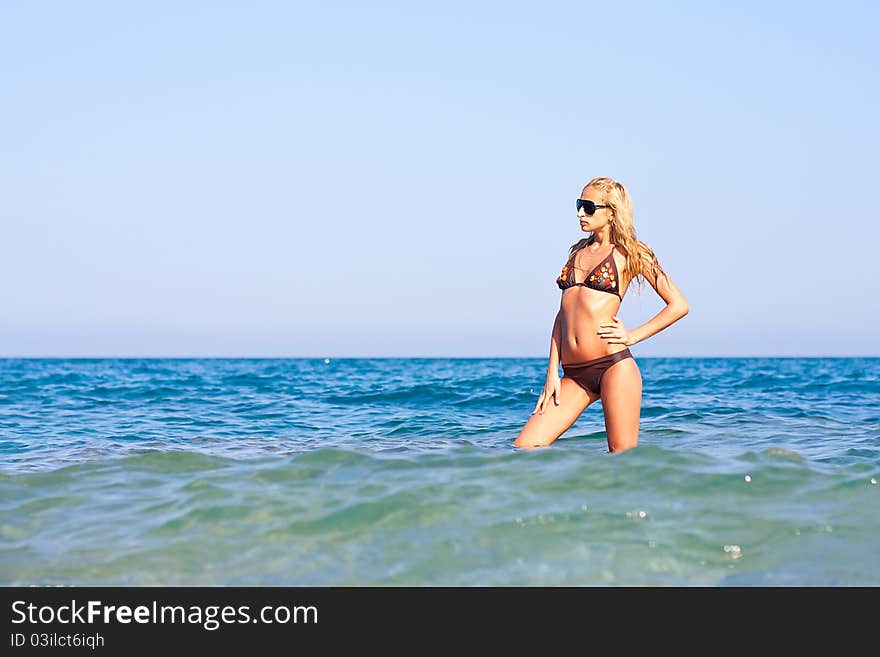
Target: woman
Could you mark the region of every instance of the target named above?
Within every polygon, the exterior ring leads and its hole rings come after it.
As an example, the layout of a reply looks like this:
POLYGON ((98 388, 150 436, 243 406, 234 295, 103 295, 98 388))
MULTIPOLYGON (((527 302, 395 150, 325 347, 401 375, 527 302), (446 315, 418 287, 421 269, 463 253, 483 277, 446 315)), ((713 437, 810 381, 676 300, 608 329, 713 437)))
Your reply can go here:
POLYGON ((559 310, 554 323, 545 386, 528 421, 513 444, 518 447, 529 448, 549 445, 567 430, 587 407, 598 399, 602 400, 609 451, 618 452, 635 447, 638 441, 642 384, 640 371, 628 347, 646 339, 688 314, 688 302, 663 270, 652 250, 635 236, 631 199, 624 185, 609 178, 600 177, 588 182, 577 202, 577 212, 582 230, 592 234, 571 246, 569 259, 556 282, 563 291, 559 310), (639 276, 648 281, 667 305, 649 321, 629 331, 616 315, 630 282, 639 276), (561 361, 565 378, 560 380, 558 370, 561 361))

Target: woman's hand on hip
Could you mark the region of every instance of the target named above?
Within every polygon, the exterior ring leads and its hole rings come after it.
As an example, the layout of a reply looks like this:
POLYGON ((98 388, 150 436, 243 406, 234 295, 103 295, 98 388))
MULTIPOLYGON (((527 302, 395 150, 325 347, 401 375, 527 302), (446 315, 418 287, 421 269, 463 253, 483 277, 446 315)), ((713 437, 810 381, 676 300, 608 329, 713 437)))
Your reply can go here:
POLYGON ((622 322, 617 316, 613 316, 613 321, 600 324, 597 331, 598 335, 612 344, 617 343, 628 346, 633 343, 631 335, 622 322))

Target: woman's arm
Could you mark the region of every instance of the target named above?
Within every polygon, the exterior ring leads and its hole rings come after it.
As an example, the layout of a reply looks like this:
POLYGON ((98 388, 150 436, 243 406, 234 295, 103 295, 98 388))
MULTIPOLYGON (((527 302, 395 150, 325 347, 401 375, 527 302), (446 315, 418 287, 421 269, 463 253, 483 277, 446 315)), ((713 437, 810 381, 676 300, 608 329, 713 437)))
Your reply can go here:
POLYGON ((662 299, 666 302, 666 306, 647 322, 629 332, 629 340, 625 342, 628 346, 643 341, 661 331, 688 314, 689 308, 687 301, 681 292, 668 276, 662 274, 656 277, 653 273, 643 271, 643 275, 662 299))
POLYGON ((561 334, 560 317, 561 311, 559 311, 555 319, 551 336, 551 342, 549 359, 547 371, 548 376, 552 373, 558 376, 558 372, 560 357, 560 346, 561 334))

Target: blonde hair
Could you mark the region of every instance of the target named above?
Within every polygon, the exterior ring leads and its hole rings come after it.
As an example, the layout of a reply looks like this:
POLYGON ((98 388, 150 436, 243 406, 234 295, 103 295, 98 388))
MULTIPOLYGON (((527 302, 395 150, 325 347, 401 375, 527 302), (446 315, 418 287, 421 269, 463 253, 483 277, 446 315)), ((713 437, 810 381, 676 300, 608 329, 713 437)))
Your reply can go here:
MULTIPOLYGON (((599 203, 609 205, 614 219, 611 224, 611 241, 626 256, 626 263, 621 277, 629 281, 636 280, 641 288, 644 282, 644 272, 650 272, 656 281, 660 275, 667 276, 652 249, 637 238, 633 223, 633 210, 630 196, 623 184, 607 177, 595 177, 582 188, 585 190, 591 187, 601 190, 605 198, 599 203)), ((592 234, 575 243, 570 249, 569 259, 580 249, 593 243, 596 235, 592 234)))

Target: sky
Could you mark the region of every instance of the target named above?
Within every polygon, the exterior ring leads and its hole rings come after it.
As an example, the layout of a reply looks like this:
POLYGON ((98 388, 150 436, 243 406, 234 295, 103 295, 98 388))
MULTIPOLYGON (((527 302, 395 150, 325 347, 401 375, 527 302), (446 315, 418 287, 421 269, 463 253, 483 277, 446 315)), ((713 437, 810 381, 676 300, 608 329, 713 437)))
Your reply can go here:
MULTIPOLYGON (((2 236, 0 357, 546 357, 561 292, 554 282, 572 244, 582 237, 573 203, 588 179, 606 175, 624 183, 633 200, 636 235, 651 247, 690 305, 689 315, 630 349, 637 356, 880 356, 879 215, 873 200, 880 153, 879 4, 867 2, 441 2, 11 2, 0 4, 0 232, 2 236)), ((660 311, 664 303, 651 287, 630 286, 618 316, 632 330, 660 311)))

